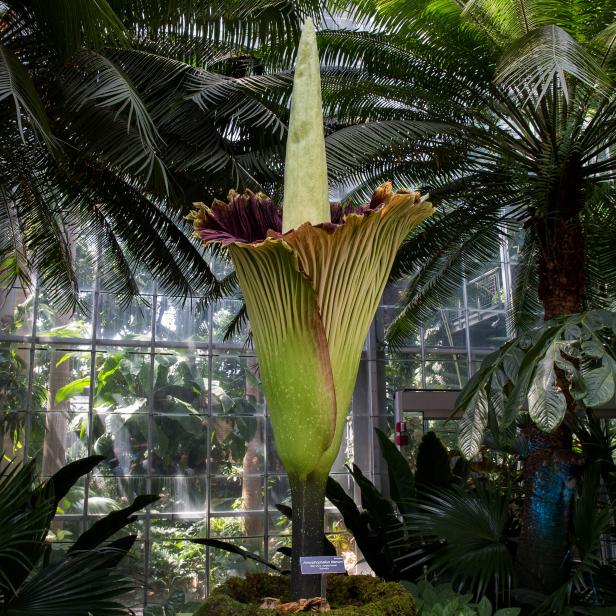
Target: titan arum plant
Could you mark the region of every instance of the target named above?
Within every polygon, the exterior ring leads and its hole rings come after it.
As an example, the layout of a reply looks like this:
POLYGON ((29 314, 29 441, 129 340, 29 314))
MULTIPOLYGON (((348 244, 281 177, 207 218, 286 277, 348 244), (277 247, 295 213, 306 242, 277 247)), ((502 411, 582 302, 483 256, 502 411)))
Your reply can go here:
POLYGON ((319 576, 301 576, 299 556, 323 554, 324 498, 326 479, 339 450, 359 364, 363 343, 399 246, 412 229, 433 212, 431 204, 412 191, 393 192, 390 183, 380 186, 367 206, 343 207, 329 204, 321 98, 319 62, 313 22, 305 22, 297 57, 286 157, 283 211, 263 194, 231 192, 227 203, 216 200, 210 208, 200 203, 192 216, 196 235, 206 244, 216 243, 228 247, 245 300, 278 454, 288 473, 292 497, 292 594, 295 599, 319 595, 319 576))

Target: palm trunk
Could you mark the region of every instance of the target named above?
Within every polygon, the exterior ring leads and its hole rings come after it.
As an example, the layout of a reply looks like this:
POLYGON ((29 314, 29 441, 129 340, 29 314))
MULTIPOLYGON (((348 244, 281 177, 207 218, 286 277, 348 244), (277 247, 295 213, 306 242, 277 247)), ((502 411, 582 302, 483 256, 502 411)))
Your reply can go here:
MULTIPOLYGON (((544 433, 533 425, 527 428, 528 452, 523 468, 524 500, 521 516, 521 533, 517 549, 518 577, 519 585, 546 593, 551 593, 564 583, 568 576, 571 558, 570 539, 573 499, 581 461, 572 451, 572 435, 567 420, 575 410, 575 400, 570 396, 568 384, 564 374, 557 368, 557 383, 564 393, 567 400, 566 420, 554 433, 544 433)), ((546 227, 537 230, 544 240, 542 254, 539 261, 539 297, 543 304, 545 320, 569 314, 581 312, 584 308, 585 286, 584 261, 584 237, 578 223, 561 220, 550 229, 551 240, 545 241, 546 227)))
POLYGON ((291 579, 291 598, 295 600, 320 596, 321 582, 321 575, 302 575, 300 567, 300 556, 320 556, 324 554, 324 504, 327 476, 309 475, 306 480, 290 474, 289 479, 291 487, 292 505, 292 556, 291 579))

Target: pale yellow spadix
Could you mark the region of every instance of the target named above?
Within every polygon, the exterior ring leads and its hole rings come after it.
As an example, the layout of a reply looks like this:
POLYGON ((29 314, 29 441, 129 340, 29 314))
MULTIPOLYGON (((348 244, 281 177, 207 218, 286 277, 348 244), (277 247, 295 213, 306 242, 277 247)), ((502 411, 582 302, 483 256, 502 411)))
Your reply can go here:
POLYGON ((314 225, 331 221, 327 176, 321 93, 320 68, 315 30, 312 20, 308 18, 304 25, 299 45, 296 63, 286 152, 282 231, 286 232, 308 222, 314 225))

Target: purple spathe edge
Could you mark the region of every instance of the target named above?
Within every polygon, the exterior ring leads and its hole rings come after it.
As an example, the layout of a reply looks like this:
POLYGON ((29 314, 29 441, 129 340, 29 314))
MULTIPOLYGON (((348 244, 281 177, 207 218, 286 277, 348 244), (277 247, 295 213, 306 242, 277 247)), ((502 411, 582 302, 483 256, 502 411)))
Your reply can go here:
MULTIPOLYGON (((256 245, 268 239, 283 239, 295 229, 282 234, 282 209, 263 193, 253 193, 247 190, 241 195, 231 190, 228 203, 217 200, 210 207, 200 204, 200 209, 193 215, 195 234, 205 243, 216 243, 227 245, 234 243, 256 245)), ((318 224, 313 226, 331 233, 344 224, 346 217, 350 215, 363 216, 379 211, 386 201, 388 194, 380 190, 376 190, 369 204, 358 206, 351 205, 343 207, 338 203, 331 204, 331 221, 318 224)))

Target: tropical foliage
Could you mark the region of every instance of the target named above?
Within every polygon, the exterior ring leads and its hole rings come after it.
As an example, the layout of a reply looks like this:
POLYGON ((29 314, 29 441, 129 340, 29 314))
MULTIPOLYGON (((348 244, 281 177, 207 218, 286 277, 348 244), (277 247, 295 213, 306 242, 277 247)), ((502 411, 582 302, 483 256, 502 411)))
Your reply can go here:
POLYGON ((608 307, 613 300, 614 258, 613 226, 605 224, 613 214, 615 161, 612 138, 616 115, 613 81, 616 73, 615 23, 612 3, 578 0, 567 4, 542 0, 433 1, 357 0, 351 10, 359 25, 365 17, 367 26, 351 31, 325 31, 320 34, 324 72, 324 94, 329 115, 336 118, 339 129, 327 137, 329 168, 337 178, 359 184, 361 194, 386 178, 419 188, 441 207, 438 215, 427 221, 421 241, 409 243, 400 251, 393 274, 412 276, 403 310, 389 332, 390 343, 399 343, 454 294, 463 275, 470 277, 487 261, 498 260, 501 232, 523 231, 525 241, 518 268, 514 321, 520 327, 535 321, 541 302, 547 302, 548 317, 589 307, 608 307), (561 279, 562 293, 545 285, 557 276, 561 279), (328 74, 338 86, 328 97, 328 74))
POLYGON ((516 338, 485 358, 480 368, 465 387, 457 402, 455 411, 462 413, 460 425, 460 448, 469 459, 479 451, 486 428, 501 443, 512 442, 516 435, 516 420, 523 409, 527 409, 532 421, 547 432, 553 432, 563 421, 574 422, 574 417, 565 418, 567 402, 563 388, 557 383, 557 370, 560 370, 568 385, 567 391, 581 409, 602 407, 614 397, 616 373, 616 313, 595 310, 551 320, 516 338))
POLYGON ((280 39, 294 41, 306 14, 319 14, 318 2, 310 0, 297 5, 286 0, 246 2, 139 2, 63 0, 52 5, 42 0, 6 1, 0 6, 0 188, 0 287, 17 280, 28 285, 35 269, 51 293, 56 308, 73 309, 79 300, 73 245, 83 237, 98 260, 102 286, 118 293, 123 303, 138 291, 135 268, 144 267, 155 276, 161 288, 178 296, 213 294, 218 287, 201 249, 188 238, 182 215, 196 196, 224 194, 233 184, 257 189, 280 177, 280 153, 285 131, 284 117, 290 84, 289 72, 267 76, 258 49, 280 39))
MULTIPOLYGON (((389 342, 398 346, 455 293, 462 279, 471 277, 489 261, 499 260, 503 234, 522 233, 523 246, 517 266, 512 325, 519 330, 537 322, 542 312, 546 320, 613 306, 615 265, 613 216, 615 164, 612 133, 616 123, 614 11, 611 3, 580 0, 565 4, 541 0, 432 1, 357 0, 351 14, 370 23, 366 31, 322 33, 324 64, 355 89, 352 97, 331 96, 332 112, 343 126, 329 137, 331 165, 342 177, 368 187, 386 175, 429 192, 441 212, 426 223, 419 241, 405 243, 394 266, 394 275, 411 277, 399 315, 388 331, 389 342)), ((573 515, 568 483, 574 481, 581 462, 572 452, 572 424, 577 406, 559 367, 544 374, 548 391, 531 390, 533 414, 543 428, 561 411, 566 421, 548 435, 536 427, 529 428, 530 452, 524 463, 524 523, 519 541, 520 575, 527 571, 525 584, 538 590, 555 589, 563 583, 573 515), (531 511, 533 501, 542 501, 541 518, 531 511), (541 491, 547 483, 554 489, 541 491)), ((487 417, 486 400, 480 394, 473 399, 474 415, 487 417)))
POLYGON ((493 611, 491 602, 484 596, 479 603, 473 603, 473 597, 472 593, 461 594, 454 591, 450 584, 443 584, 433 585, 424 579, 417 583, 403 583, 404 587, 408 589, 414 597, 418 608, 418 615, 424 616, 518 616, 520 608, 504 608, 493 611))
POLYGON ((101 456, 93 456, 70 463, 43 484, 38 481, 35 459, 23 465, 3 462, 0 472, 0 613, 12 614, 81 616, 87 611, 103 616, 129 614, 120 597, 135 586, 131 580, 117 571, 116 567, 129 551, 137 539, 137 535, 114 537, 116 533, 135 520, 133 513, 158 500, 158 496, 146 495, 138 496, 130 506, 113 512, 97 521, 74 542, 64 557, 51 563, 49 557, 49 545, 46 540, 56 509, 75 482, 102 461, 101 456))
MULTIPOLYGON (((503 606, 503 614, 558 614, 610 613, 614 608, 614 597, 609 588, 614 582, 614 562, 602 557, 602 541, 609 542, 614 533, 610 520, 614 512, 614 502, 606 490, 605 478, 613 477, 616 468, 613 456, 613 439, 601 429, 591 414, 578 428, 582 447, 588 458, 588 466, 576 491, 574 508, 572 549, 577 557, 563 585, 550 594, 530 592, 522 587, 517 575, 518 549, 521 519, 519 473, 512 475, 502 450, 482 448, 480 458, 469 464, 462 474, 453 476, 449 482, 429 482, 413 473, 405 457, 382 433, 378 433, 390 479, 388 499, 355 467, 351 472, 361 492, 362 508, 358 507, 330 477, 327 496, 342 514, 348 529, 354 536, 367 561, 378 575, 390 580, 402 580, 416 598, 420 612, 433 615, 491 613, 492 605, 503 606)), ((459 453, 452 450, 449 454, 451 466, 459 453)), ((436 438, 432 435, 426 441, 431 442, 436 438)))

